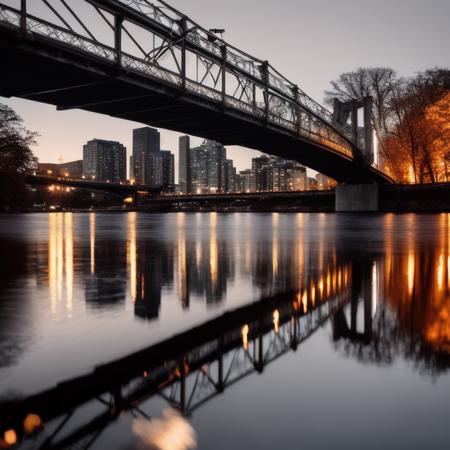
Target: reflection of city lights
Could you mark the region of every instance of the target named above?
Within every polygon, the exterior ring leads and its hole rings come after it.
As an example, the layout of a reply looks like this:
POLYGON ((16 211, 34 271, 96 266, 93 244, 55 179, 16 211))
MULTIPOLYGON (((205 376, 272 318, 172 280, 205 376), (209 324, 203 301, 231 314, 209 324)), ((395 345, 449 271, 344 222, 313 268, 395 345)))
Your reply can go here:
POLYGON ((376 312, 378 304, 378 267, 376 262, 374 262, 372 268, 372 316, 374 316, 376 312))
POLYGON ((246 323, 242 328, 241 331, 242 343, 244 350, 248 350, 248 341, 249 327, 246 323))
POLYGON ((316 290, 314 284, 312 284, 311 287, 311 292, 310 296, 312 304, 314 305, 315 303, 316 294, 316 290))
POLYGON ((137 219, 135 211, 128 214, 128 242, 127 244, 129 269, 130 277, 130 285, 131 297, 134 304, 136 302, 137 292, 137 259, 136 236, 136 221, 137 219))
POLYGON ((96 217, 94 213, 90 213, 89 215, 90 229, 90 269, 92 274, 96 273, 95 272, 95 223, 96 217))
POLYGON ((273 320, 275 334, 279 332, 279 321, 280 315, 278 309, 275 309, 273 313, 273 320))
MULTIPOLYGON (((308 306, 307 292, 306 289, 303 293, 302 298, 303 311, 306 315, 307 312, 308 306)), ((312 288, 312 293, 314 292, 313 289, 315 288, 312 288)))
POLYGON ((218 260, 218 253, 217 230, 217 213, 211 213, 210 216, 210 259, 210 268, 211 280, 214 286, 217 280, 218 260))
POLYGON ((411 295, 413 291, 414 285, 414 275, 415 257, 413 252, 412 251, 408 254, 407 265, 407 277, 408 293, 411 295))
POLYGON ((73 236, 72 213, 58 214, 49 214, 48 237, 48 279, 52 314, 56 314, 56 310, 57 304, 61 303, 63 298, 64 276, 65 278, 66 307, 70 317, 72 307, 73 283, 73 236))
POLYGON ((64 215, 65 223, 65 260, 66 282, 66 296, 67 308, 69 316, 71 315, 72 311, 73 287, 73 232, 72 213, 67 213, 64 215))
POLYGON ((176 410, 170 408, 163 411, 163 419, 153 419, 150 421, 141 418, 137 419, 133 422, 133 431, 141 440, 146 445, 155 450, 185 450, 197 448, 197 443, 196 434, 194 430, 187 420, 182 417, 176 410))
POLYGON ((184 213, 177 214, 178 238, 178 293, 180 302, 184 307, 188 307, 188 298, 189 294, 188 290, 187 267, 187 261, 185 231, 184 224, 185 218, 184 213))
POLYGON ((331 276, 329 271, 328 270, 326 279, 327 291, 327 296, 331 295, 330 294, 331 288, 331 276))
MULTIPOLYGON (((318 285, 319 294, 322 299, 324 287, 323 279, 322 276, 319 280, 318 285)), ((314 303, 314 299, 312 299, 313 301, 313 305, 314 303)))
POLYGON ((444 256, 442 253, 439 257, 438 261, 437 274, 437 286, 440 291, 444 286, 444 256))

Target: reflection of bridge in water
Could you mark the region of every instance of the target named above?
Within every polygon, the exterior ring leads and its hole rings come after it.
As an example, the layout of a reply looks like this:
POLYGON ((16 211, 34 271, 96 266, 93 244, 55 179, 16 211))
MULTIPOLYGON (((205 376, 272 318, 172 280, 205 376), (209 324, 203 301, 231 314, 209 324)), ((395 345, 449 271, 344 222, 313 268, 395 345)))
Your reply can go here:
POLYGON ((273 296, 235 310, 162 342, 113 362, 98 367, 91 373, 59 384, 53 388, 21 400, 0 404, 0 414, 3 431, 12 429, 18 435, 25 436, 22 425, 33 417, 44 425, 33 438, 38 448, 67 448, 75 445, 79 448, 88 448, 108 425, 116 420, 122 411, 131 410, 136 414, 148 417, 139 405, 153 396, 158 395, 166 399, 168 403, 186 415, 192 414, 195 410, 250 374, 263 371, 266 366, 303 343, 347 302, 351 289, 351 271, 349 265, 336 268, 336 274, 332 274, 329 288, 312 285, 299 292, 273 296), (82 417, 76 414, 83 410, 82 417), (87 411, 92 412, 88 419, 87 411))

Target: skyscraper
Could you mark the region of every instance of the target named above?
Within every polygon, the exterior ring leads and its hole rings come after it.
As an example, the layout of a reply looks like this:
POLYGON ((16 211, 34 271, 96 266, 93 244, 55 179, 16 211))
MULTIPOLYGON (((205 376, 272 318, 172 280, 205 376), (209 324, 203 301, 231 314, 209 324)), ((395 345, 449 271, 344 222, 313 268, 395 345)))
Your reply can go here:
POLYGON ((156 129, 148 127, 133 129, 133 143, 132 162, 133 166, 131 175, 138 184, 155 184, 158 177, 158 175, 153 176, 149 169, 154 166, 154 162, 153 157, 149 159, 148 155, 158 153, 160 152, 160 134, 156 129), (147 166, 147 170, 143 169, 147 166), (144 179, 144 171, 146 171, 144 179))
POLYGON ((200 146, 191 150, 191 178, 192 188, 191 192, 199 193, 208 192, 221 192, 225 191, 225 187, 226 177, 225 173, 226 159, 226 148, 221 144, 214 141, 205 140, 200 146))
POLYGON ((201 146, 191 149, 190 153, 191 157, 190 162, 191 188, 191 193, 197 193, 197 194, 209 192, 208 177, 208 152, 205 146, 201 145, 201 146))
POLYGON ((233 162, 230 158, 225 161, 225 175, 224 192, 230 193, 231 192, 235 192, 236 190, 236 169, 233 164, 233 162))
POLYGON ((179 188, 182 193, 188 194, 192 193, 192 177, 191 170, 192 162, 190 144, 190 136, 181 136, 179 139, 179 188))
POLYGON ((259 192, 271 190, 269 186, 268 173, 268 168, 271 164, 271 160, 267 155, 263 155, 252 159, 252 169, 254 176, 254 185, 255 183, 254 189, 257 192, 259 192))
POLYGON ((163 161, 161 152, 141 152, 140 172, 141 171, 140 183, 144 184, 152 188, 161 188, 163 185, 163 161))
POLYGON ((88 178, 94 178, 98 180, 116 182, 122 181, 126 179, 126 149, 120 142, 94 139, 83 146, 83 175, 88 178))
POLYGON ((161 150, 162 162, 162 187, 165 192, 174 192, 175 187, 174 160, 174 155, 170 151, 166 150, 161 150))
POLYGON ((226 151, 225 147, 221 144, 217 142, 213 141, 205 141, 203 145, 204 145, 208 153, 208 184, 209 192, 223 192, 225 189, 225 171, 226 151))

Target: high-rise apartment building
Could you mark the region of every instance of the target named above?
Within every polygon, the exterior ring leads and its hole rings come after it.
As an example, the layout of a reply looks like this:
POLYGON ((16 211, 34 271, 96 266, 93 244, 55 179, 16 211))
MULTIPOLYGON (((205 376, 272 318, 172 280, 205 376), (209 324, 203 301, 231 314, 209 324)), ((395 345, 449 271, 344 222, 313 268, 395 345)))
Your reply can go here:
POLYGON ((233 164, 233 162, 230 158, 225 161, 225 175, 224 192, 228 193, 235 192, 236 190, 236 169, 233 164))
POLYGON ((247 169, 243 171, 240 171, 238 175, 237 174, 236 187, 238 192, 242 192, 244 193, 249 192, 253 192, 254 190, 254 175, 252 170, 251 169, 247 169))
POLYGON ((268 168, 273 164, 273 160, 266 155, 262 155, 262 156, 252 159, 252 169, 254 177, 254 186, 253 190, 257 192, 270 191, 271 189, 269 178, 268 176, 269 174, 268 168))
POLYGON ((249 187, 251 191, 261 192, 266 191, 297 191, 306 189, 306 168, 297 162, 276 157, 263 155, 252 159, 253 186, 249 187))
POLYGON ((97 180, 116 182, 122 181, 126 179, 126 149, 120 142, 94 139, 83 146, 83 175, 87 178, 93 178, 97 180))
POLYGON ((175 175, 174 171, 175 167, 174 155, 170 151, 166 150, 161 150, 162 164, 162 187, 165 192, 174 192, 175 186, 175 175))
POLYGON ((191 193, 197 194, 209 192, 208 175, 208 152, 206 146, 201 146, 191 149, 190 169, 191 181, 191 193))
POLYGON ((153 176, 149 169, 154 165, 154 159, 149 157, 150 154, 159 154, 160 150, 160 134, 156 129, 148 127, 133 129, 132 170, 130 170, 130 174, 137 184, 144 184, 155 185, 159 175, 157 174, 153 176))
POLYGON ((179 139, 179 175, 178 173, 179 181, 179 189, 181 193, 188 194, 192 193, 192 177, 191 172, 192 162, 190 144, 190 136, 181 136, 179 139))
POLYGON ((276 158, 273 162, 268 170, 268 177, 270 190, 275 192, 290 191, 301 191, 306 190, 307 183, 306 180, 306 168, 297 162, 293 161, 276 158))
POLYGON ((162 156, 161 152, 149 152, 145 153, 141 153, 140 172, 141 170, 140 179, 140 183, 148 186, 152 188, 161 188, 163 185, 163 173, 162 156))

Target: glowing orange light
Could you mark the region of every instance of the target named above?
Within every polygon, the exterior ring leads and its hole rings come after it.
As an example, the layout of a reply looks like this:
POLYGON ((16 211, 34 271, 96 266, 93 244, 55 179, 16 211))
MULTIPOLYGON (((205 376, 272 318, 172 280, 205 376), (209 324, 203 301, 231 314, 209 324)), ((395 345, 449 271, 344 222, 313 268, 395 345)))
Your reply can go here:
POLYGON ((248 350, 248 341, 249 327, 246 323, 242 328, 241 333, 242 338, 242 342, 244 350, 248 350))
POLYGON ((14 445, 17 441, 17 436, 16 432, 12 429, 8 429, 4 434, 4 441, 9 445, 14 445))
POLYGON ((35 414, 28 414, 24 420, 23 426, 24 430, 27 434, 31 434, 32 433, 42 425, 42 421, 39 415, 35 414))
POLYGON ((277 334, 279 331, 279 320, 280 314, 279 316, 279 312, 276 308, 273 313, 273 319, 274 329, 277 334))
POLYGON ((307 294, 306 289, 303 293, 302 298, 303 312, 305 313, 307 312, 308 302, 307 298, 307 294))

